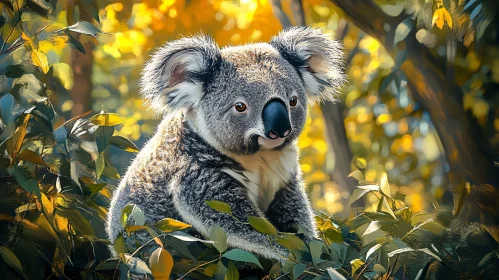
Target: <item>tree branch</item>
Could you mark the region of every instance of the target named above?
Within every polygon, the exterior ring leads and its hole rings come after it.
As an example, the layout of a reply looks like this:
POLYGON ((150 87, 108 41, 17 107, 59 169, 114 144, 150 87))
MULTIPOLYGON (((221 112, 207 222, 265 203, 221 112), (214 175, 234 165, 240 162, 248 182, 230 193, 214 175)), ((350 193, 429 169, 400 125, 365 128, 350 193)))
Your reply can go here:
POLYGON ((278 18, 282 26, 282 29, 285 29, 291 27, 292 25, 289 19, 282 9, 281 0, 271 0, 271 4, 274 15, 278 18))
MULTIPOLYGON (((494 169, 492 160, 488 158, 485 152, 473 141, 477 134, 463 109, 453 96, 462 94, 461 89, 455 82, 445 80, 443 72, 436 59, 425 46, 421 45, 415 38, 415 29, 397 46, 407 50, 408 57, 401 66, 401 70, 406 74, 413 98, 428 112, 439 136, 443 146, 447 160, 453 173, 469 181, 473 184, 484 183, 496 184, 497 179, 494 175, 494 169)), ((331 2, 341 9, 347 16, 351 18, 353 23, 369 35, 377 39, 388 51, 393 45, 390 34, 386 30, 394 31, 401 18, 406 16, 392 17, 386 15, 372 0, 331 0, 331 2)))

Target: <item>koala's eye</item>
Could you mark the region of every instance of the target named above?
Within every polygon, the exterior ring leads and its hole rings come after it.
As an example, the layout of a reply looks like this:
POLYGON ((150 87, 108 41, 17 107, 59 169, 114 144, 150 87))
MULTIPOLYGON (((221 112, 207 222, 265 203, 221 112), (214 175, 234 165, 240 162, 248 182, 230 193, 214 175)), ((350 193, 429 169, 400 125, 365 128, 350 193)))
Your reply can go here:
POLYGON ((247 107, 246 104, 242 103, 243 102, 239 102, 234 105, 234 106, 236 110, 236 111, 241 112, 242 112, 246 111, 247 107))
POLYGON ((295 107, 297 104, 298 100, 296 96, 295 96, 291 97, 291 98, 289 102, 290 106, 295 107))

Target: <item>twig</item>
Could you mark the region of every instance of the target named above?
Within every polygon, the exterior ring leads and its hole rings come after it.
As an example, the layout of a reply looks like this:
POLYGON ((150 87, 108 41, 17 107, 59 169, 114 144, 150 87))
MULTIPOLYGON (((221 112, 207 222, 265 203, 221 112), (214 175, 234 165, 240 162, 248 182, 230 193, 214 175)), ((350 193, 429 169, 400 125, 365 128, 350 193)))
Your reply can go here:
POLYGON ((26 243, 32 247, 43 259, 50 264, 52 268, 56 270, 59 274, 60 275, 64 277, 65 279, 70 280, 72 279, 70 278, 64 274, 64 273, 60 271, 58 267, 54 266, 52 262, 45 257, 36 247, 32 245, 30 241, 27 240, 29 239, 23 238, 26 243))
POLYGON ((376 256, 372 258, 365 266, 357 276, 355 279, 355 280, 359 280, 358 279, 365 271, 371 263, 373 261, 378 258, 376 257, 378 256, 376 256))
POLYGON ((218 259, 215 259, 211 261, 201 264, 195 267, 190 270, 185 274, 181 277, 177 279, 180 280, 181 280, 188 275, 188 274, 201 267, 214 262, 220 260, 220 256, 218 259))
POLYGON ((292 26, 292 25, 289 19, 282 9, 281 0, 271 0, 271 4, 274 15, 278 18, 281 24, 283 29, 287 28, 292 26))

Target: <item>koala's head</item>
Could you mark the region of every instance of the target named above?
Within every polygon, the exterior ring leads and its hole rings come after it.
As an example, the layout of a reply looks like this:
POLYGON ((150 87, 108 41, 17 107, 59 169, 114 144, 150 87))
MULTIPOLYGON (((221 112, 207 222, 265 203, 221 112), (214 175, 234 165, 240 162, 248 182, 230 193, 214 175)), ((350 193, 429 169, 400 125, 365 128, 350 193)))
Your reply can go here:
POLYGON ((307 115, 307 104, 323 100, 334 100, 338 89, 344 81, 341 45, 317 29, 309 28, 291 28, 280 33, 269 42, 224 48, 220 49, 211 38, 203 36, 184 38, 168 43, 156 52, 146 66, 141 79, 142 95, 151 107, 160 113, 167 113, 183 110, 190 126, 210 144, 222 152, 242 155, 255 153, 262 149, 273 150, 280 150, 296 139, 302 131, 307 115))

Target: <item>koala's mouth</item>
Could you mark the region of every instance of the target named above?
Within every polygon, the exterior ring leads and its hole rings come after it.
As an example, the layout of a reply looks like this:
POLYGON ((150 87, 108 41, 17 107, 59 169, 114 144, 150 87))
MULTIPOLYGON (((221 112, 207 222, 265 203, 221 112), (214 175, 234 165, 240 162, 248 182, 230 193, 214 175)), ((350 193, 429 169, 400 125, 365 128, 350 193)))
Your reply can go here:
POLYGON ((264 148, 268 149, 272 149, 277 147, 284 143, 285 139, 286 138, 281 138, 273 139, 265 138, 261 136, 258 136, 258 144, 264 148))

